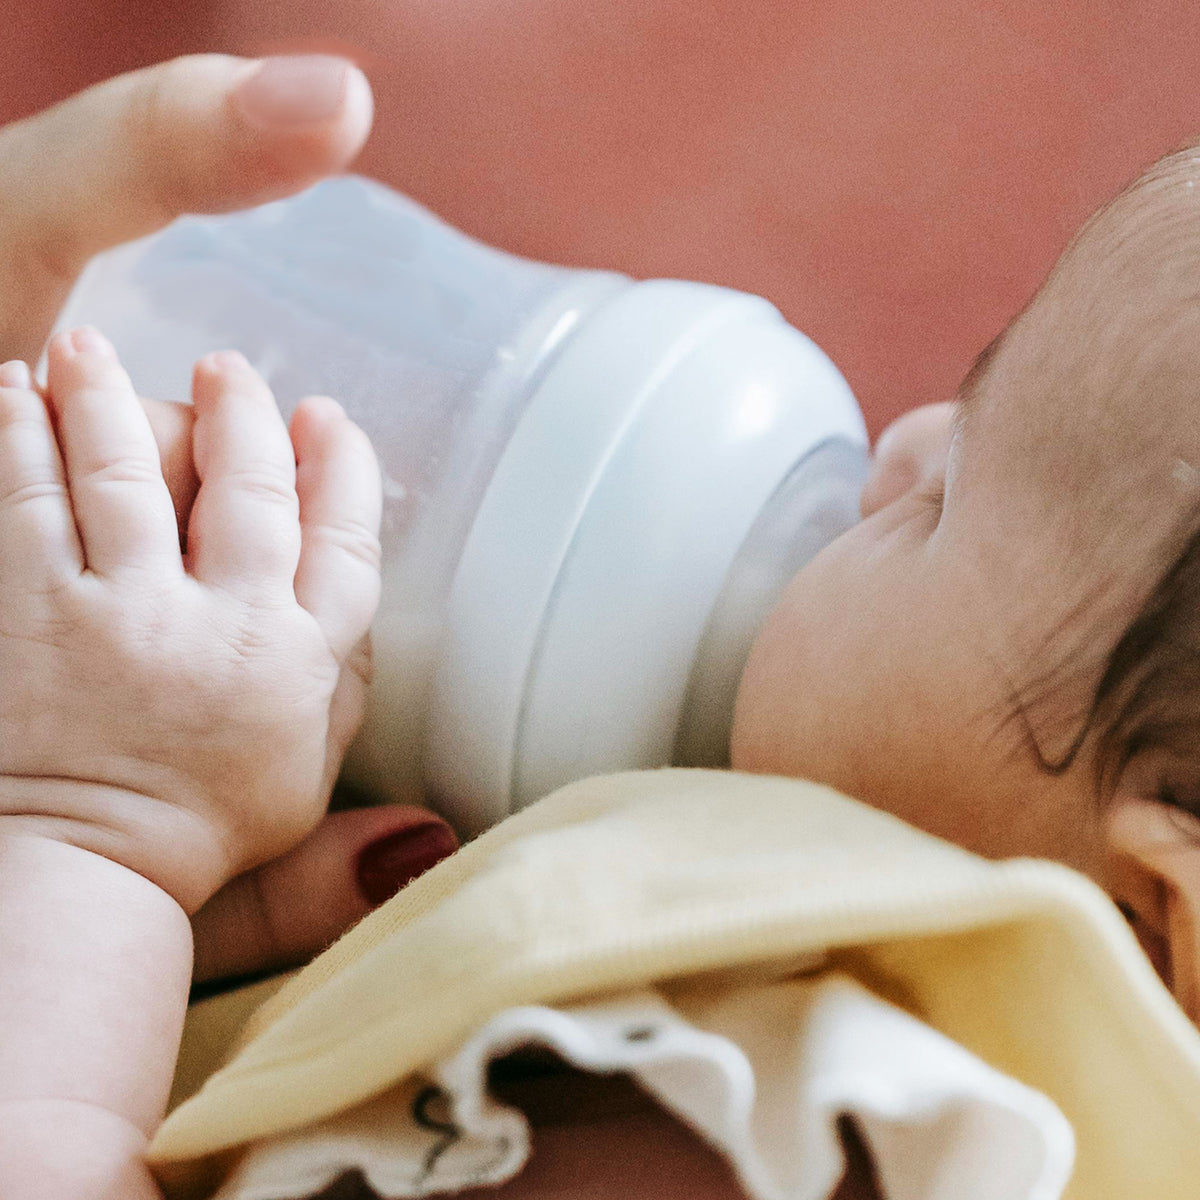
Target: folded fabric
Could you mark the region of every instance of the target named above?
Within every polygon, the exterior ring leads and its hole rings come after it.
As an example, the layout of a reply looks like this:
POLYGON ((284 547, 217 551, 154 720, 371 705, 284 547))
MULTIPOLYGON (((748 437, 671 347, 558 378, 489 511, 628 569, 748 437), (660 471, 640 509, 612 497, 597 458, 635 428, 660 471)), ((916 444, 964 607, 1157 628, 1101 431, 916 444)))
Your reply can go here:
POLYGON ((659 992, 645 991, 569 1007, 522 1006, 492 1018, 453 1055, 365 1104, 310 1127, 266 1140, 252 1147, 218 1193, 217 1200, 292 1200, 324 1191, 347 1171, 357 1171, 378 1195, 397 1200, 499 1183, 518 1173, 530 1153, 529 1127, 522 1114, 487 1095, 487 1071, 491 1060, 530 1044, 552 1050, 573 1066, 594 1072, 625 1072, 726 1156, 751 1200, 827 1200, 846 1169, 836 1126, 843 1113, 854 1117, 865 1138, 886 1200, 1059 1200, 1071 1172, 1074 1139, 1062 1114, 1043 1096, 999 1074, 945 1038, 842 975, 678 994, 673 1004, 659 992))
MULTIPOLYGON (((784 980, 823 954, 829 971, 851 976, 996 1069, 1051 1098, 1076 1130, 1077 1167, 1063 1194, 1073 1200, 1183 1200, 1195 1196, 1200 1173, 1200 1037, 1162 986, 1113 904, 1087 880, 1048 862, 987 863, 823 788, 792 781, 715 772, 669 770, 602 777, 571 786, 493 829, 409 887, 278 990, 243 1024, 237 995, 198 1008, 189 1026, 180 1080, 200 1089, 170 1114, 150 1152, 173 1196, 210 1195, 262 1147, 360 1107, 444 1068, 474 1035, 512 1008, 563 1006, 652 985, 695 1031, 725 1038, 757 1065, 761 1058, 735 1017, 736 995, 754 979, 784 980), (227 1049, 229 1030, 239 1025, 238 1044, 227 1049), (226 1063, 210 1074, 208 1064, 222 1052, 226 1063)), ((971 1192, 929 1192, 934 1177, 972 1142, 951 1119, 921 1143, 889 1114, 882 1091, 861 1121, 877 1153, 896 1164, 885 1184, 898 1197, 974 1197, 971 1192), (934 1171, 918 1145, 951 1147, 934 1171)), ((803 1136, 751 1139, 763 1176, 742 1170, 747 1186, 801 1186, 803 1136)), ((1042 1136, 1044 1179, 1013 1186, 1056 1188, 1054 1138, 1042 1136)), ((871 1064, 890 1034, 862 1053, 859 1073, 864 1089, 887 1074, 871 1064)), ((832 1036, 808 1044, 855 1050, 853 1038, 832 1036)))

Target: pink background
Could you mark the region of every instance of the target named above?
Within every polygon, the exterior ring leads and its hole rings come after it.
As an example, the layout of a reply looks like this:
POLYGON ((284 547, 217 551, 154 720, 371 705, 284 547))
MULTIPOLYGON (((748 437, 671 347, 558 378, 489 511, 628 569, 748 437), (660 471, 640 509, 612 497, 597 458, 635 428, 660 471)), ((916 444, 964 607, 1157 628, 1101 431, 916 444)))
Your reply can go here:
POLYGON ((862 401, 874 430, 905 408, 949 396, 972 358, 1023 304, 1085 214, 1156 156, 1200 131, 1200 6, 1191 0, 611 0, 182 0, 152 5, 123 0, 44 0, 19 6, 13 0, 0 53, 0 117, 20 115, 119 70, 191 50, 342 49, 358 58, 376 86, 379 120, 361 168, 416 196, 459 226, 513 250, 553 260, 715 281, 767 295, 835 357, 862 401))

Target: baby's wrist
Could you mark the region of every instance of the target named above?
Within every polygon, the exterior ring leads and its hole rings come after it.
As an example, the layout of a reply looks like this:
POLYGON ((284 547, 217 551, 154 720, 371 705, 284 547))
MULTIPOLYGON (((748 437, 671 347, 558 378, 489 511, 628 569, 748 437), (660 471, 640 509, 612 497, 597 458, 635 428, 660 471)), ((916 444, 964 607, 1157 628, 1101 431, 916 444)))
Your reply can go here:
POLYGON ((110 1113, 149 1135, 161 1118, 168 1094, 186 1004, 191 970, 191 932, 188 918, 176 901, 154 883, 114 861, 64 841, 23 830, 0 819, 0 963, 0 1011, 5 1014, 2 1030, 4 1070, 0 1075, 0 1108, 69 1099, 110 1113))
POLYGON ((190 915, 236 873, 219 830, 193 811, 126 788, 68 779, 27 781, 0 776, 0 838, 35 838, 83 852, 125 870, 161 892, 190 915))
MULTIPOLYGON (((37 822, 0 815, 0 917, 0 928, 11 927, 13 912, 23 912, 32 918, 54 906, 87 897, 87 917, 99 924, 107 912, 126 923, 126 928, 139 927, 144 933, 159 927, 172 927, 190 940, 190 920, 182 905, 165 887, 114 857, 98 852, 50 829, 40 828, 37 822)), ((82 917, 64 933, 83 927, 82 917)))

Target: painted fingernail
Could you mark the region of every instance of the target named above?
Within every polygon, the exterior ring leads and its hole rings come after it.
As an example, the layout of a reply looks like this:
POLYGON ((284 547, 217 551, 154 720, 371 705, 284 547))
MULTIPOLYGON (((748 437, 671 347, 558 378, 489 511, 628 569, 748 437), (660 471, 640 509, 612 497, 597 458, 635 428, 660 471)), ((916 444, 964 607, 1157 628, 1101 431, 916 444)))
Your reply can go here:
POLYGON ((244 115, 254 124, 271 129, 299 129, 329 120, 339 112, 345 100, 350 73, 355 69, 343 59, 325 55, 274 56, 264 60, 257 70, 240 84, 235 94, 244 115))
POLYGON ((83 326, 71 331, 70 335, 70 341, 73 348, 77 353, 90 353, 109 358, 116 358, 116 352, 109 340, 93 326, 83 326))
POLYGON ((28 365, 22 360, 13 360, 0 364, 0 387, 28 389, 32 387, 32 378, 28 365))
POLYGON ((439 822, 430 822, 397 831, 369 844, 359 854, 356 870, 356 878, 360 891, 370 904, 379 905, 392 897, 408 883, 457 850, 457 840, 448 826, 439 822))

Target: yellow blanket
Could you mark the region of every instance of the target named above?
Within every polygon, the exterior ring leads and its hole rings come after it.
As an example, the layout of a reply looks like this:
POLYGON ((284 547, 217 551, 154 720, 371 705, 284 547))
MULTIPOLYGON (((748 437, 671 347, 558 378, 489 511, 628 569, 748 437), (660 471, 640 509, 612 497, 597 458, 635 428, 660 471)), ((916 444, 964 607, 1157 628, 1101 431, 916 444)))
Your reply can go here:
POLYGON ((1119 913, 1091 882, 1057 865, 1034 861, 986 862, 824 788, 791 780, 702 771, 665 770, 599 777, 570 786, 498 826, 418 880, 293 978, 197 1005, 189 1022, 176 1092, 192 1095, 172 1110, 150 1151, 172 1195, 204 1195, 249 1141, 303 1126, 382 1091, 454 1048, 490 1016, 515 1004, 565 1000, 661 980, 827 951, 829 967, 848 972, 993 1064, 1052 1097, 1075 1127, 1079 1160, 1068 1196, 1078 1200, 1189 1200, 1200 1193, 1200 1037, 1160 983, 1119 913))

